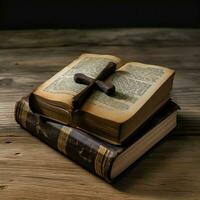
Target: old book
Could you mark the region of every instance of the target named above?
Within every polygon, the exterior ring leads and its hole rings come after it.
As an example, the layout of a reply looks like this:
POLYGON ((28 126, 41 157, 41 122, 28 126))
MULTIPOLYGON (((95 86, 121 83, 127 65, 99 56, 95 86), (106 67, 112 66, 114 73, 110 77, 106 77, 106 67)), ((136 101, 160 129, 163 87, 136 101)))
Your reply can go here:
POLYGON ((15 116, 17 122, 24 128, 30 132, 30 133, 57 150, 61 152, 83 167, 101 177, 107 181, 111 181, 127 168, 129 166, 139 158, 154 145, 170 132, 176 125, 177 105, 171 101, 169 101, 144 124, 128 141, 121 146, 112 145, 97 138, 81 130, 57 123, 47 119, 31 111, 27 100, 23 99, 16 103, 15 116))
POLYGON ((115 144, 121 144, 155 112, 168 100, 174 76, 174 71, 164 67, 133 62, 122 64, 121 60, 115 56, 91 54, 84 54, 63 69, 41 85, 35 90, 33 92, 30 99, 30 106, 33 111, 50 118, 70 126, 77 127, 106 141, 115 144), (106 80, 108 82, 112 82, 116 89, 114 95, 109 96, 96 88, 84 103, 80 109, 76 110, 73 109, 73 98, 89 87, 83 84, 75 83, 74 78, 75 74, 82 73, 86 76, 95 79, 110 62, 116 63, 117 67, 116 72, 110 75, 106 80))

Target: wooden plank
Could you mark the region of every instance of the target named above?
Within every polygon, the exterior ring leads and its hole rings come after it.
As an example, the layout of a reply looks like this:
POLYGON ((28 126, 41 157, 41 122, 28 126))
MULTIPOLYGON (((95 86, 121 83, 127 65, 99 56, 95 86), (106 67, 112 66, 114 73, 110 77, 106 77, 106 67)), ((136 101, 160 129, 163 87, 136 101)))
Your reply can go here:
POLYGON ((84 44, 88 46, 138 46, 142 47, 151 46, 179 46, 183 47, 188 46, 200 46, 200 30, 196 29, 161 29, 153 28, 151 29, 139 28, 127 29, 107 29, 85 30, 75 30, 71 29, 65 30, 46 30, 12 31, 1 31, 0 38, 0 48, 16 48, 33 47, 31 48, 40 47, 52 47, 73 46, 80 45, 84 44))
POLYGON ((0 72, 12 71, 35 72, 48 71, 53 72, 58 70, 65 66, 78 56, 83 53, 89 53, 112 54, 118 56, 126 62, 130 61, 134 61, 166 66, 177 69, 199 69, 200 57, 200 46, 178 47, 169 47, 165 46, 157 47, 148 46, 150 47, 140 46, 101 46, 75 45, 68 47, 58 47, 38 48, 30 49, 26 48, 18 49, 6 49, 0 50, 0 72))
POLYGON ((0 137, 0 194, 3 199, 84 199, 135 199, 139 200, 154 199, 172 199, 175 195, 177 200, 188 199, 198 199, 200 187, 199 183, 200 177, 199 171, 200 165, 200 137, 169 137, 154 148, 134 165, 129 168, 123 175, 119 177, 113 185, 109 185, 102 180, 91 174, 57 152, 50 148, 33 137, 23 138, 11 137, 0 137))

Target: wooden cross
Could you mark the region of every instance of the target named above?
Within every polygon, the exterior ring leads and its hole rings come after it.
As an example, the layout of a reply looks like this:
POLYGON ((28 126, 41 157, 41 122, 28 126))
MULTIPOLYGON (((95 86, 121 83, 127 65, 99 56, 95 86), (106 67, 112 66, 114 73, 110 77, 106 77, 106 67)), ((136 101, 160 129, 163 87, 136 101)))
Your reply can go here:
POLYGON ((94 79, 85 75, 81 73, 78 73, 74 75, 74 81, 77 83, 88 85, 85 89, 80 92, 80 93, 73 97, 72 106, 73 104, 73 109, 79 109, 88 97, 94 90, 94 89, 98 89, 107 94, 108 95, 113 95, 115 92, 115 86, 110 82, 105 82, 103 81, 111 75, 111 74, 115 72, 116 68, 116 64, 112 62, 109 62, 107 66, 102 70, 98 76, 94 79))

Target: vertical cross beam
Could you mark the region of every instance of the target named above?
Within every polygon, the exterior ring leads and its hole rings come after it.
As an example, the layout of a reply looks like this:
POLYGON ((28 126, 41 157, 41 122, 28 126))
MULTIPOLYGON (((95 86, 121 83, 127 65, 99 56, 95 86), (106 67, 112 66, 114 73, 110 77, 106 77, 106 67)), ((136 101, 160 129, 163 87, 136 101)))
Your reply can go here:
POLYGON ((80 93, 73 97, 73 99, 72 103, 73 109, 79 109, 87 98, 88 98, 95 89, 99 89, 100 90, 108 95, 113 95, 115 92, 115 86, 110 82, 105 82, 105 78, 106 80, 110 75, 114 73, 116 69, 116 64, 112 62, 109 62, 107 66, 103 69, 97 77, 97 78, 94 79, 85 75, 81 73, 78 73, 74 75, 74 81, 77 83, 87 85, 87 87, 80 92, 80 93))

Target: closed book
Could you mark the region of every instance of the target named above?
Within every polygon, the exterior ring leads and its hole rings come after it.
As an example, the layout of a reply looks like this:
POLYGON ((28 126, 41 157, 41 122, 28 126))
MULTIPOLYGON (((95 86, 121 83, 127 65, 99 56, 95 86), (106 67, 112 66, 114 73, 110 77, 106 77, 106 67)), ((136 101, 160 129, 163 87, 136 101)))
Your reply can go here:
POLYGON ((52 121, 38 114, 31 111, 26 97, 16 103, 15 112, 15 119, 21 126, 39 139, 65 155, 83 167, 109 182, 110 182, 134 162, 171 131, 176 125, 176 119, 178 106, 173 101, 169 101, 157 112, 139 129, 121 146, 113 145, 97 138, 81 130, 52 121))
POLYGON ((129 62, 125 64, 118 57, 110 55, 84 54, 71 63, 35 89, 30 96, 30 106, 33 111, 66 125, 80 128, 97 137, 110 143, 121 145, 133 133, 154 113, 169 100, 170 93, 172 86, 175 71, 165 67, 135 62, 129 62))

